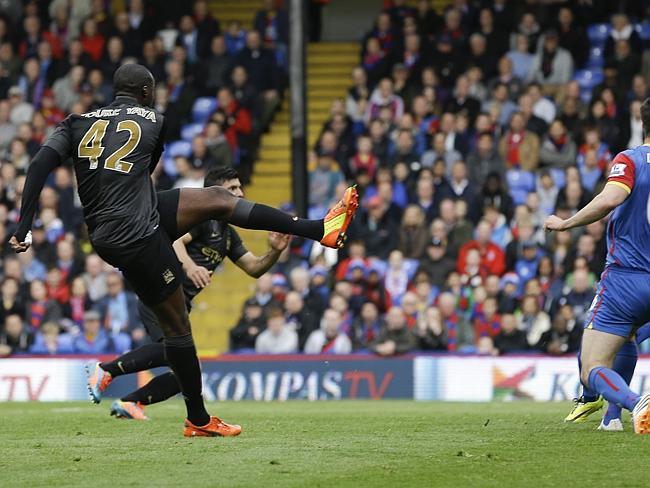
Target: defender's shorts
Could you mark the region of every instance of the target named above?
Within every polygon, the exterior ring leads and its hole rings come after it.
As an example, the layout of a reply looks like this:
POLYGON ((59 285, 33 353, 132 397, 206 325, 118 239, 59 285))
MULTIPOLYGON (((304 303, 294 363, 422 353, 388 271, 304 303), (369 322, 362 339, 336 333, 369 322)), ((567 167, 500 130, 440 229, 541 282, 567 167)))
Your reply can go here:
POLYGON ((624 337, 628 337, 638 329, 650 321, 650 273, 614 265, 610 265, 604 271, 585 323, 585 329, 592 329, 624 337))
POLYGON ((175 253, 172 246, 173 241, 179 238, 176 221, 180 190, 176 189, 158 193, 158 211, 160 215, 160 225, 153 234, 125 247, 117 248, 94 246, 98 255, 107 262, 120 270, 142 302, 150 306, 161 303, 175 291, 182 284, 184 277, 182 266, 175 253))

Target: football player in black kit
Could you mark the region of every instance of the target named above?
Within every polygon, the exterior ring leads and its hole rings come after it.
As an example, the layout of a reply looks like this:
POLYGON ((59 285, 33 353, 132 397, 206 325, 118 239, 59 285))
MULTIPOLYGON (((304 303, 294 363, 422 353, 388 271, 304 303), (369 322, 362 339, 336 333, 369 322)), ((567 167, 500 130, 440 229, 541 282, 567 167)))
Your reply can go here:
POLYGON ((31 243, 31 227, 41 191, 51 171, 72 157, 78 189, 91 242, 97 254, 110 264, 120 269, 138 296, 153 312, 164 335, 165 356, 180 385, 187 411, 184 429, 184 436, 238 436, 242 427, 228 424, 208 413, 203 402, 201 373, 182 287, 183 270, 171 243, 202 222, 209 220, 226 221, 244 228, 272 231, 316 240, 329 247, 336 248, 343 246, 346 231, 358 207, 358 196, 355 187, 348 188, 341 199, 321 221, 293 217, 276 209, 235 197, 219 186, 197 189, 186 188, 156 193, 150 175, 162 154, 165 127, 163 116, 152 108, 154 102, 155 80, 146 67, 136 64, 125 64, 116 69, 113 81, 116 98, 109 106, 84 114, 72 114, 59 124, 34 157, 29 167, 22 196, 20 222, 9 243, 15 252, 25 252, 31 243))
MULTIPOLYGON (((225 222, 212 220, 201 223, 172 244, 186 274, 183 287, 189 311, 194 297, 210 283, 212 274, 226 257, 250 276, 256 278, 267 272, 275 263, 290 241, 290 236, 276 233, 269 233, 269 251, 262 256, 256 256, 247 250, 237 232, 225 222)), ((153 342, 126 353, 109 362, 97 363, 92 371, 88 370, 88 389, 93 403, 100 403, 104 391, 114 378, 160 366, 166 366, 162 332, 152 311, 140 302, 140 315, 147 331, 153 342)), ((120 418, 147 420, 142 406, 161 402, 179 393, 180 387, 172 371, 157 376, 141 388, 113 402, 109 413, 120 418)), ((236 171, 228 167, 212 169, 206 176, 204 186, 208 187, 216 185, 225 188, 236 197, 243 197, 242 186, 236 171)))

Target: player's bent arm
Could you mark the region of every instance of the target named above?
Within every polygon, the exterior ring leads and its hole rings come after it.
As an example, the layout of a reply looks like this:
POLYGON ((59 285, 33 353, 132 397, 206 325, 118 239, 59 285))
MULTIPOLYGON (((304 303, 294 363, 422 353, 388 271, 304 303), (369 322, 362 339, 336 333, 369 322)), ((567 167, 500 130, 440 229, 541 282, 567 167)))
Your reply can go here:
POLYGON ((27 234, 31 228, 33 220, 42 189, 50 173, 61 164, 61 157, 56 151, 49 147, 43 146, 39 150, 34 157, 27 172, 21 203, 20 218, 17 230, 14 236, 19 243, 23 243, 27 234))
POLYGON ((255 256, 252 252, 248 252, 239 258, 235 263, 237 266, 250 276, 254 278, 258 278, 265 274, 278 260, 282 252, 275 249, 270 249, 268 252, 261 256, 255 256))
POLYGON ((201 288, 208 286, 211 280, 210 272, 204 267, 196 265, 187 252, 186 245, 192 241, 192 237, 190 233, 187 233, 173 243, 174 250, 183 267, 183 269, 187 275, 196 287, 201 288))
POLYGON ((557 230, 566 230, 590 224, 603 218, 625 201, 630 193, 629 188, 615 182, 606 184, 602 191, 590 202, 573 216, 564 221, 563 228, 557 230))

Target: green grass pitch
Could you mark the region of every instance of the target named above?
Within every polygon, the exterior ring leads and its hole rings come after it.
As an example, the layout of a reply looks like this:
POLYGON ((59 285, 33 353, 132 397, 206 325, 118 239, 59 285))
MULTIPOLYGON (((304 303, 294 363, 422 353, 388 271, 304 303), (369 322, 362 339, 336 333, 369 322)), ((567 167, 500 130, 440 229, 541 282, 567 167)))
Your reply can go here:
POLYGON ((0 486, 158 487, 229 486, 256 487, 378 487, 581 486, 648 486, 644 465, 650 453, 650 436, 634 436, 627 414, 624 433, 597 432, 599 414, 583 425, 568 425, 561 422, 571 405, 530 403, 453 404, 404 401, 368 401, 257 403, 252 402, 209 404, 210 410, 228 421, 240 422, 245 430, 239 438, 182 438, 181 420, 185 409, 179 400, 149 408, 150 422, 118 420, 108 417, 109 400, 98 406, 82 403, 0 403, 0 486))

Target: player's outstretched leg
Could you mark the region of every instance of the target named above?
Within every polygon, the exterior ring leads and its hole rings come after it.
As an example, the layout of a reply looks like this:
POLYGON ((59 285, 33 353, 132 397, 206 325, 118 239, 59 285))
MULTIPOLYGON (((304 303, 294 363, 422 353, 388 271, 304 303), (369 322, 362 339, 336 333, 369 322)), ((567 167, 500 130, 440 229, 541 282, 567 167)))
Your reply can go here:
POLYGON ((167 372, 153 378, 144 386, 115 401, 111 407, 110 414, 120 418, 140 420, 146 420, 147 418, 144 412, 144 406, 162 402, 172 397, 181 392, 178 382, 173 372, 167 372))
POLYGON ((196 225, 209 219, 226 220, 237 226, 250 229, 273 231, 307 238, 320 242, 325 246, 334 248, 343 247, 347 229, 358 208, 358 195, 355 187, 347 188, 342 198, 328 213, 324 219, 314 220, 298 218, 271 207, 235 197, 222 187, 209 187, 200 189, 184 188, 180 190, 177 215, 178 234, 183 234, 196 225))
POLYGON ((202 396, 202 379, 200 366, 191 332, 191 327, 184 299, 183 288, 179 286, 161 303, 150 307, 156 315, 159 324, 165 335, 164 342, 165 352, 168 363, 175 374, 183 394, 187 411, 184 434, 186 436, 236 436, 242 431, 240 426, 227 424, 217 417, 211 417, 206 410, 202 396))
POLYGON ((631 411, 633 416, 635 432, 641 434, 650 434, 650 394, 642 397, 630 389, 623 378, 611 368, 615 355, 626 341, 625 337, 586 328, 584 331, 582 343, 582 357, 583 367, 581 373, 581 381, 591 389, 599 393, 607 400, 631 411))
POLYGON ((107 362, 97 363, 91 371, 90 366, 86 366, 88 392, 93 403, 97 404, 101 402, 102 394, 114 378, 122 375, 134 373, 147 370, 153 368, 168 365, 165 358, 164 345, 161 343, 153 343, 151 344, 146 344, 122 355, 112 361, 107 362))
MULTIPOLYGON (((617 372, 625 381, 627 385, 630 385, 638 359, 638 349, 636 341, 627 341, 621 348, 617 354, 613 366, 613 370, 617 372)), ((623 431, 623 426, 621 416, 621 407, 614 403, 609 403, 608 408, 598 428, 599 430, 610 431, 623 431)))

